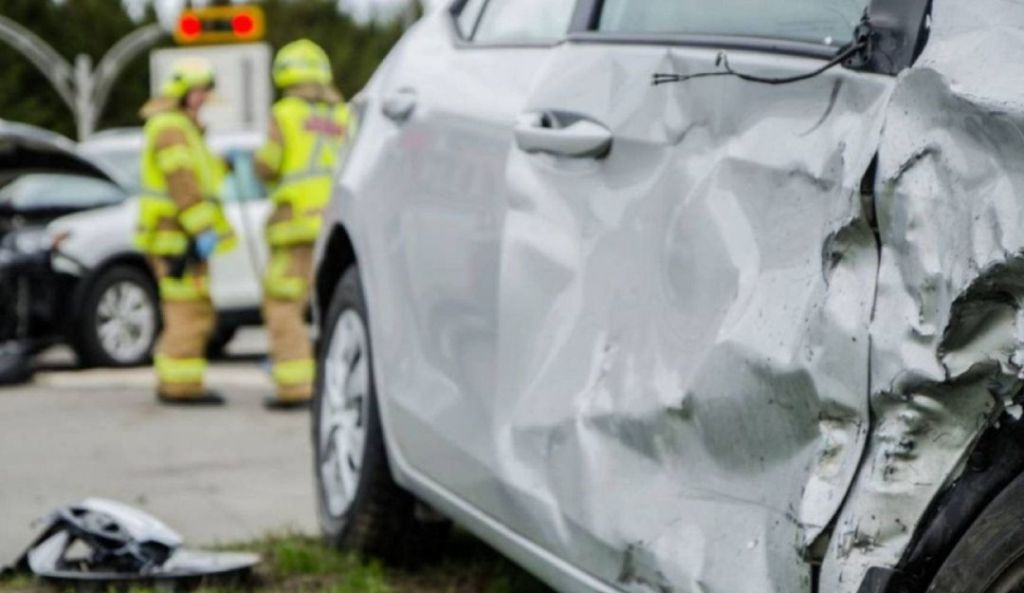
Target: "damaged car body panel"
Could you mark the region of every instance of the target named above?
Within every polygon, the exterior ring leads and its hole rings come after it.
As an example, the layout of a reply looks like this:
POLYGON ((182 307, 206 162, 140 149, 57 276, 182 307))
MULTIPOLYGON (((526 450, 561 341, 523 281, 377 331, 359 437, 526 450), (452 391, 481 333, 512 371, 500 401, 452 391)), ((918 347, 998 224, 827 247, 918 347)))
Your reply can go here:
POLYGON ((930 41, 916 64, 899 77, 888 112, 880 146, 876 204, 882 252, 876 313, 872 325, 872 437, 863 467, 837 526, 823 580, 834 591, 857 591, 858 578, 870 566, 899 567, 921 518, 936 495, 959 478, 979 437, 998 421, 1009 422, 1020 390, 1020 302, 1024 294, 1021 258, 1024 242, 1021 201, 1024 105, 1020 92, 1024 77, 1015 57, 1020 50, 1024 5, 996 0, 966 3, 934 1, 930 41))
POLYGON ((398 482, 484 536, 565 591, 846 593, 892 591, 893 575, 919 569, 923 592, 932 566, 1012 473, 990 478, 969 460, 980 444, 1024 412, 1017 404, 1024 355, 1020 305, 1024 292, 1024 216, 1018 196, 1024 159, 1024 80, 1014 62, 1024 7, 1000 0, 859 3, 870 18, 824 52, 799 38, 786 43, 703 36, 637 35, 605 26, 601 9, 629 2, 579 2, 567 42, 479 47, 460 37, 447 8, 427 15, 389 58, 365 93, 368 104, 416 88, 416 109, 402 123, 369 114, 342 174, 328 220, 346 229, 364 277, 388 453, 398 482), (715 75, 723 66, 771 80, 814 72, 848 41, 865 49, 842 66, 787 85, 715 75), (651 85, 660 72, 685 79, 678 85, 651 85), (941 502, 959 501, 960 517, 942 516, 941 502), (946 520, 946 538, 928 529, 946 520))
MULTIPOLYGON (((624 49, 583 42, 564 46, 552 58, 526 109, 556 106, 602 121, 613 133, 616 142, 607 159, 589 162, 517 152, 509 161, 500 289, 499 376, 492 403, 497 480, 507 496, 474 502, 597 577, 630 591, 811 591, 809 548, 828 526, 857 470, 868 430, 868 331, 877 267, 877 245, 861 200, 861 182, 875 155, 892 79, 838 70, 805 83, 800 91, 724 78, 671 87, 651 87, 650 72, 692 73, 714 69, 716 50, 653 47, 624 49), (513 517, 503 499, 517 500, 513 517)), ((737 52, 730 55, 733 68, 784 75, 813 69, 812 59, 737 52)))

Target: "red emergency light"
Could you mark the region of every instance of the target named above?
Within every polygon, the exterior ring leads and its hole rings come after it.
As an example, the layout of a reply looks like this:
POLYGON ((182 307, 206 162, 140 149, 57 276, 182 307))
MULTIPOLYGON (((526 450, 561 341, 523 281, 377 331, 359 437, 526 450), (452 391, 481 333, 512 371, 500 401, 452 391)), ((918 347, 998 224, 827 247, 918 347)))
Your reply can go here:
POLYGON ((233 17, 232 22, 232 27, 235 34, 242 36, 250 35, 255 30, 256 26, 254 19, 251 15, 242 13, 233 17))
POLYGON ((183 45, 238 43, 257 41, 263 38, 265 31, 265 16, 261 7, 245 5, 239 6, 215 6, 184 11, 179 19, 174 35, 176 42, 183 45))
POLYGON ((180 19, 178 27, 178 32, 182 38, 192 40, 198 37, 202 32, 202 23, 199 18, 192 14, 185 14, 180 19))

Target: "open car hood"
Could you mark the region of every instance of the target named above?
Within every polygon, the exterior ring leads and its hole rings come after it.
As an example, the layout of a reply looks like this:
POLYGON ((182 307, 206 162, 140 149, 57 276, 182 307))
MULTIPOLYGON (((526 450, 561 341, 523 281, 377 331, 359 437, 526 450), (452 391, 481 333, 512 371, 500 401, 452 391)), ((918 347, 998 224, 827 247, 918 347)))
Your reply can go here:
POLYGON ((76 144, 61 135, 31 126, 0 120, 0 185, 12 177, 31 172, 71 173, 89 176, 113 182, 112 176, 99 165, 76 153, 76 144))

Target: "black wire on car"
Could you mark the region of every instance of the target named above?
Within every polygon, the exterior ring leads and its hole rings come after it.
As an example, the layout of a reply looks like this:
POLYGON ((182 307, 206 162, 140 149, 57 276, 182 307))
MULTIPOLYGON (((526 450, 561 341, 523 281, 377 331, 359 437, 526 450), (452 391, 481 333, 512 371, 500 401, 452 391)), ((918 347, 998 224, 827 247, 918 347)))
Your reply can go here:
POLYGON ((862 52, 869 48, 869 43, 866 39, 862 39, 843 50, 821 67, 813 71, 793 76, 776 78, 758 76, 736 71, 731 68, 726 51, 720 51, 717 56, 715 66, 723 68, 722 70, 684 75, 664 73, 654 73, 653 78, 653 85, 658 86, 663 84, 687 82, 694 79, 710 77, 733 76, 745 81, 774 85, 788 84, 810 79, 818 76, 862 52))

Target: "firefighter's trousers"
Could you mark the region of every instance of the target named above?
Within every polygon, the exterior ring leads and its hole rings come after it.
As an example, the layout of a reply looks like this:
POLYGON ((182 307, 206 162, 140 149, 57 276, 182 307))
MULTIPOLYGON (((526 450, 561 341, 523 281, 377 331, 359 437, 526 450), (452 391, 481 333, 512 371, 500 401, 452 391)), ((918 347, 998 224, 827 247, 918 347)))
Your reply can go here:
POLYGON ((185 398, 202 396, 205 392, 204 377, 207 362, 205 356, 206 346, 216 323, 216 314, 210 298, 208 265, 204 263, 190 263, 181 278, 170 277, 170 261, 154 257, 149 260, 158 281, 163 317, 163 329, 156 346, 155 364, 160 394, 170 398, 185 398))
POLYGON ((302 401, 312 398, 315 369, 312 348, 305 320, 312 274, 313 244, 301 244, 284 247, 272 247, 271 256, 264 281, 263 315, 269 333, 274 377, 278 399, 285 401, 302 401))

